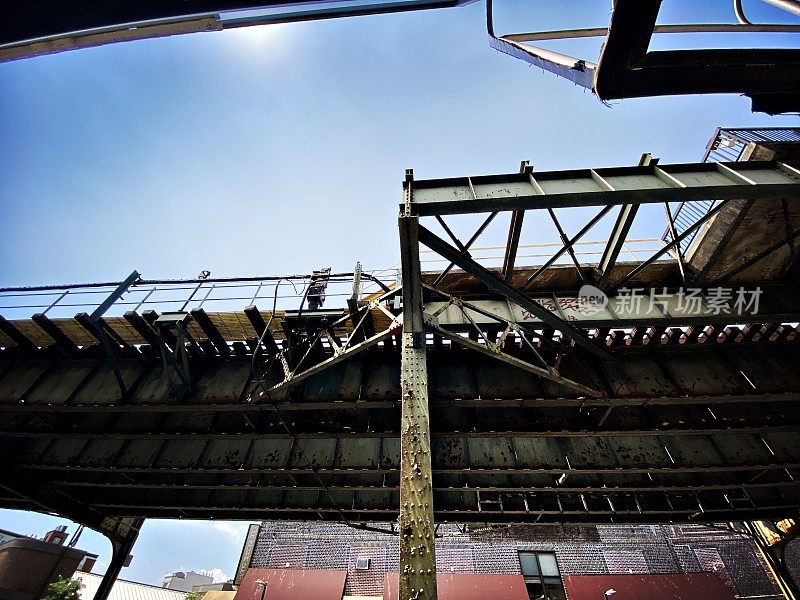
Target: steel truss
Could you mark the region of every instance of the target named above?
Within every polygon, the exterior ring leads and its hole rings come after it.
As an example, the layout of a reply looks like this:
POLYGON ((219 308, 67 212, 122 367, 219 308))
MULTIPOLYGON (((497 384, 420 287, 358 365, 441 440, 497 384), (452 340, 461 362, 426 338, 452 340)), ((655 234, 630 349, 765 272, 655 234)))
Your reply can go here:
MULTIPOLYGON (((408 172, 400 221, 402 284, 361 299, 356 292, 344 310, 264 311, 252 305, 238 313, 207 313, 200 307, 177 314, 129 311, 122 317, 51 319, 41 312, 31 320, 0 320, 0 439, 2 506, 57 512, 108 534, 115 542, 115 559, 128 550, 143 517, 326 519, 355 524, 399 519, 402 597, 435 598, 434 522, 444 520, 467 522, 587 522, 720 521, 793 516, 800 502, 800 365, 797 353, 800 294, 795 283, 749 277, 748 288, 761 287, 760 308, 714 312, 711 294, 701 295, 699 316, 679 307, 679 265, 657 260, 667 249, 636 265, 614 263, 632 218, 631 205, 697 198, 800 198, 800 173, 783 163, 659 166, 652 161, 638 167, 534 174, 528 165, 511 175, 416 182, 408 172), (546 210, 564 243, 558 254, 571 264, 535 270, 514 264, 526 210, 546 210), (469 256, 470 245, 503 210, 512 213, 504 268, 489 270, 469 256), (581 264, 569 247, 618 206, 617 226, 600 266, 581 264), (598 211, 577 236, 569 237, 558 222, 558 206, 596 206, 598 211), (489 213, 471 240, 461 242, 444 219, 460 212, 489 213), (575 289, 588 281, 608 292, 608 305, 585 315, 575 303, 575 289), (658 306, 618 310, 627 285, 659 289, 658 306), (440 253, 453 267, 432 275, 420 272, 420 243, 440 253), (437 218, 449 242, 419 223, 425 217, 437 218), (551 274, 568 270, 572 282, 550 290, 551 274)), ((353 288, 364 274, 356 269, 353 288)))
MULTIPOLYGON (((636 168, 535 173, 527 162, 521 163, 519 174, 415 182, 411 169, 406 172, 400 222, 405 328, 415 347, 425 349, 418 339, 423 330, 482 356, 488 356, 586 397, 601 397, 609 393, 601 377, 588 385, 559 372, 565 355, 574 354, 574 362, 580 365, 614 361, 604 335, 592 336, 578 323, 568 319, 556 298, 554 310, 525 293, 533 283, 563 255, 568 255, 582 284, 590 282, 572 247, 618 204, 621 208, 599 266, 591 274, 591 280, 609 291, 619 291, 662 256, 674 248, 682 282, 687 283, 686 266, 681 253, 681 242, 720 212, 731 199, 800 197, 800 171, 782 163, 747 164, 677 165, 662 167, 647 154, 636 168), (640 204, 663 201, 672 241, 611 284, 614 266, 640 204), (553 257, 518 285, 514 285, 513 271, 526 210, 546 210, 564 246, 553 257), (470 247, 501 211, 512 211, 503 266, 499 272, 491 271, 469 256, 470 247), (446 292, 445 281, 454 265, 500 299, 494 311, 446 292), (668 202, 709 197, 723 201, 681 234, 676 233, 668 202), (568 206, 600 206, 600 211, 572 238, 568 238, 553 209, 568 206), (449 261, 449 265, 429 285, 420 288, 419 243, 449 261), (489 213, 468 241, 462 242, 444 220, 444 215, 489 213), (550 345, 543 334, 534 345, 535 331, 531 325, 523 326, 515 316, 518 311, 569 341, 550 345), (434 216, 452 244, 420 224, 419 217, 434 216), (446 323, 455 329, 443 327, 438 318, 452 308, 446 323), (517 346, 525 349, 529 361, 514 354, 517 346), (499 315, 498 306, 506 309, 507 317, 499 315), (433 306, 432 299, 445 299, 433 306)), ((436 578, 431 548, 419 547, 429 553, 428 577, 414 580, 413 575, 419 572, 420 558, 401 535, 400 571, 402 598, 413 597, 413 584, 435 593, 436 578)), ((401 447, 429 437, 427 392, 416 387, 412 395, 425 397, 424 405, 415 404, 420 425, 405 426, 401 432, 401 447)), ((403 508, 420 501, 419 490, 408 488, 401 478, 399 529, 411 532, 418 522, 403 508)), ((485 490, 476 492, 477 510, 483 514, 509 512, 501 493, 485 490)), ((620 497, 605 496, 611 514, 632 514, 641 508, 638 498, 628 510, 620 506, 620 497)), ((738 274, 795 238, 791 237, 739 267, 738 274)), ((661 316, 669 320, 670 299, 664 288, 661 316)), ((704 503, 695 495, 698 507, 686 508, 693 516, 705 512, 704 503)), ((424 507, 434 504, 433 488, 425 488, 424 507)), ((611 414, 610 406, 595 423, 600 430, 611 414)), ((639 314, 622 325, 635 331, 639 314)), ((559 511, 564 510, 563 498, 556 492, 554 501, 559 511)), ((521 491, 522 506, 526 512, 530 507, 528 495, 521 491)), ((585 510, 590 510, 585 493, 576 495, 585 510)), ((678 331, 673 343, 692 336, 678 331)), ((571 474, 564 471, 557 481, 561 486, 571 474)), ((631 341, 642 342, 646 336, 633 334, 631 341)), ((682 510, 670 502, 670 509, 677 513, 682 510)), ((414 360, 425 362, 424 351, 414 360)), ((658 333, 648 333, 650 340, 658 339, 658 333)), ((789 504, 778 510, 796 510, 789 504)))

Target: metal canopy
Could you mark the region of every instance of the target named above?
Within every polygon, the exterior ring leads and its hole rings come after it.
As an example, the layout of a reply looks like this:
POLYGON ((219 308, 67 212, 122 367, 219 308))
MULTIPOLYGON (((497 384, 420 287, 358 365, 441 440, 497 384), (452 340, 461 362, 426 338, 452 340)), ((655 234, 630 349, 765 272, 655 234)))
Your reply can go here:
POLYGON ((475 0, 401 0, 390 2, 346 2, 342 0, 331 0, 326 8, 317 8, 321 3, 317 0, 186 0, 179 3, 147 0, 132 3, 97 0, 88 1, 12 0, 3 4, 0 22, 0 62, 69 50, 126 41, 252 26, 452 7, 470 3, 475 0), (288 7, 302 9, 292 12, 274 10, 288 7), (244 11, 248 11, 247 16, 235 16, 244 11))
MULTIPOLYGON (((495 35, 491 0, 487 0, 487 30, 491 47, 590 89, 602 100, 681 94, 743 93, 752 99, 752 111, 772 113, 796 112, 800 107, 800 50, 791 46, 784 48, 744 48, 655 51, 649 49, 653 34, 717 33, 722 34, 751 33, 800 33, 798 25, 766 24, 752 24, 738 13, 739 23, 656 25, 662 0, 615 0, 609 27, 495 35), (596 63, 532 45, 532 42, 578 38, 583 37, 605 37, 600 56, 596 63)), ((780 8, 798 14, 797 2, 770 2, 780 8)))

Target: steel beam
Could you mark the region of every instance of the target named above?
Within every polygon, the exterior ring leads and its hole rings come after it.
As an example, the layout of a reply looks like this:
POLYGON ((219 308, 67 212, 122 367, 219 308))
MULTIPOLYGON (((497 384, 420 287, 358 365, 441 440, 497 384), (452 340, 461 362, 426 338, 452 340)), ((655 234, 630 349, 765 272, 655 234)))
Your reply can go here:
MULTIPOLYGON (((169 440, 189 442, 197 440, 226 441, 261 440, 290 441, 294 438, 300 440, 353 440, 396 439, 400 435, 395 431, 357 431, 348 426, 343 430, 328 432, 274 433, 251 433, 245 432, 207 433, 192 431, 161 433, 152 431, 132 432, 111 430, 91 432, 53 431, 47 432, 25 431, 0 431, 0 439, 74 440, 93 441, 106 439, 112 434, 116 440, 147 440, 151 442, 159 442, 169 440)), ((666 427, 659 429, 646 429, 642 423, 630 428, 590 430, 578 429, 486 430, 482 429, 468 432, 454 431, 436 431, 431 433, 431 439, 445 439, 536 438, 596 438, 649 436, 662 437, 703 436, 707 435, 738 436, 749 434, 792 433, 800 430, 800 422, 791 422, 783 425, 760 424, 727 426, 706 426, 698 428, 666 427)))
POLYGON ((629 272, 620 280, 616 282, 614 287, 617 289, 626 284, 647 268, 654 263, 663 255, 673 249, 680 253, 680 245, 683 240, 686 239, 718 213, 727 205, 730 200, 725 200, 715 206, 683 232, 652 255, 646 260, 637 264, 636 267, 629 272))
POLYGON ((400 218, 402 275, 403 279, 403 327, 401 357, 401 373, 402 409, 400 439, 400 524, 399 600, 433 600, 437 599, 434 522, 433 475, 431 465, 431 443, 428 400, 428 378, 426 358, 425 328, 422 305, 422 285, 419 260, 418 219, 404 214, 400 218))
MULTIPOLYGON (((498 214, 499 213, 493 212, 486 218, 465 244, 461 244, 455 237, 454 240, 460 251, 467 256, 469 256, 469 250, 472 245, 485 230, 498 214)), ((452 262, 440 272, 434 282, 434 286, 439 284, 445 278, 454 265, 452 262)), ((452 233, 448 227, 443 227, 448 233, 452 235, 452 233)), ((437 214, 437 218, 444 226, 444 222, 437 214)))
POLYGON ((101 318, 116 301, 120 299, 123 295, 136 281, 140 279, 140 274, 134 270, 124 281, 120 283, 114 291, 91 313, 90 318, 95 321, 101 318))
POLYGON ((611 206, 605 206, 593 216, 587 224, 571 238, 551 257, 532 274, 526 280, 523 284, 520 289, 524 290, 531 286, 537 278, 547 271, 548 268, 555 264, 560 257, 569 250, 602 219, 609 213, 612 208, 611 206))
POLYGON ((504 296, 524 309, 535 315, 550 326, 562 332, 580 346, 594 355, 603 359, 608 358, 608 354, 596 344, 587 338, 584 333, 542 306, 472 259, 463 255, 443 240, 420 225, 418 241, 471 274, 494 291, 504 296))
POLYGON ((795 198, 800 196, 800 170, 776 161, 748 161, 742 162, 640 166, 508 174, 414 181, 410 204, 410 214, 424 216, 571 207, 619 205, 716 199, 795 198))
POLYGON ((121 538, 111 539, 112 547, 112 559, 95 593, 93 600, 106 600, 110 594, 113 586, 117 579, 123 567, 125 566, 145 519, 143 518, 134 518, 130 522, 125 535, 121 538))
MULTIPOLYGON (((333 356, 302 371, 296 372, 297 370, 288 373, 284 380, 265 390, 269 401, 272 396, 281 394, 290 387, 318 374, 335 365, 343 362, 375 346, 391 337, 396 330, 394 323, 390 328, 348 348, 341 348, 333 356)), ((252 398, 252 402, 258 402, 263 394, 259 394, 259 396, 252 398)))
MULTIPOLYGON (((765 490, 800 487, 800 481, 783 481, 772 483, 736 483, 705 485, 615 485, 599 488, 595 486, 575 485, 556 485, 536 486, 534 491, 530 485, 504 485, 484 484, 469 487, 434 485, 434 492, 453 492, 461 494, 475 494, 479 492, 528 493, 589 494, 595 493, 599 490, 609 494, 649 493, 732 492, 743 490, 765 490)), ((169 483, 143 482, 141 483, 114 483, 115 489, 134 490, 208 490, 228 491, 257 489, 268 491, 298 491, 317 492, 326 490, 332 492, 369 492, 384 491, 399 492, 399 485, 377 485, 357 484, 348 486, 335 484, 322 486, 318 484, 301 485, 291 482, 282 484, 276 483, 209 484, 187 482, 169 483)), ((106 482, 61 480, 53 482, 54 486, 69 488, 103 488, 107 486, 106 482)))
POLYGON ((512 277, 519 244, 525 211, 514 211, 512 214, 508 237, 502 270, 503 277, 506 281, 510 281, 512 277))
POLYGON ((507 36, 497 37, 494 32, 493 15, 493 0, 486 0, 486 20, 490 46, 501 52, 522 60, 567 79, 585 88, 592 89, 596 65, 592 63, 549 50, 528 45, 511 39, 507 36))
MULTIPOLYGON (((568 472, 570 476, 577 475, 656 475, 670 477, 676 474, 713 474, 754 473, 757 479, 759 473, 800 469, 800 461, 773 461, 733 465, 718 464, 666 465, 577 467, 558 466, 486 468, 468 466, 461 464, 450 466, 435 466, 432 470, 433 474, 464 476, 466 470, 471 477, 492 476, 507 478, 512 475, 545 475, 558 476, 568 472)), ((92 473, 111 473, 137 475, 218 475, 227 474, 250 475, 275 475, 370 476, 402 473, 397 466, 383 467, 379 466, 320 467, 310 465, 303 467, 272 467, 268 466, 244 468, 235 466, 198 468, 194 467, 80 466, 37 464, 25 464, 18 467, 22 471, 41 472, 54 471, 60 478, 71 472, 92 473)), ((1 485, 14 493, 15 487, 1 485)), ((600 485, 596 490, 601 493, 604 488, 600 485)))
MULTIPOLYGON (((721 303, 708 288, 689 288, 689 292, 699 291, 696 297, 690 298, 686 290, 635 288, 609 293, 607 305, 587 313, 577 294, 556 294, 531 296, 532 300, 553 312, 557 312, 575 326, 587 329, 606 327, 629 331, 632 327, 707 325, 724 320, 731 324, 742 323, 795 322, 800 319, 800 289, 793 286, 772 286, 757 288, 734 287, 730 289, 731 295, 729 301, 721 303), (742 302, 737 308, 736 299, 740 292, 744 301, 757 296, 757 306, 742 302)), ((482 326, 505 327, 499 321, 516 323, 529 329, 551 326, 537 315, 517 305, 501 300, 475 300, 461 303, 464 310, 448 301, 430 300, 425 303, 425 312, 436 315, 438 326, 447 329, 463 329, 473 322, 482 326)))
MULTIPOLYGON (((584 407, 663 406, 714 405, 776 403, 793 403, 798 401, 798 393, 787 392, 783 393, 760 393, 736 395, 701 394, 692 396, 640 396, 593 398, 544 397, 533 395, 522 398, 495 398, 429 399, 430 408, 444 409, 507 408, 584 407)), ((179 414, 194 413, 200 410, 204 413, 227 413, 274 412, 273 404, 248 404, 225 403, 200 405, 190 404, 114 404, 106 405, 88 404, 4 405, 1 410, 6 413, 39 414, 82 414, 105 415, 122 413, 143 414, 179 414)), ((351 411, 362 412, 395 409, 397 404, 391 400, 359 400, 348 399, 325 402, 274 402, 281 412, 292 412, 351 411)))
POLYGON ((507 363, 520 369, 538 375, 579 393, 594 397, 599 397, 603 395, 599 390, 561 376, 552 368, 544 368, 504 353, 498 348, 493 348, 465 338, 455 333, 450 332, 435 325, 429 324, 429 329, 454 343, 485 355, 507 363))
MULTIPOLYGON (((503 277, 506 281, 510 281, 512 277, 519 244, 525 211, 519 210, 512 213, 503 264, 501 272, 503 277)), ((520 173, 531 173, 533 168, 528 161, 522 161, 520 167, 520 173)), ((490 4, 492 0, 487 0, 490 4)), ((438 219, 442 218, 437 216, 438 219)))
POLYGON ((472 0, 409 0, 392 2, 360 3, 354 6, 339 6, 277 14, 270 12, 264 14, 222 19, 218 13, 232 11, 249 11, 289 7, 305 7, 318 4, 313 0, 187 0, 176 5, 166 4, 153 0, 144 0, 131 5, 118 5, 100 0, 85 2, 70 0, 53 5, 52 0, 36 0, 29 2, 14 0, 3 7, 3 18, 0 25, 0 61, 9 60, 79 48, 132 40, 268 24, 285 23, 452 7, 467 3, 472 0))
MULTIPOLYGON (((598 269, 600 273, 599 288, 604 289, 607 284, 614 266, 623 247, 629 231, 637 214, 639 206, 635 204, 627 204, 621 206, 616 220, 601 258, 598 269)), ((645 154, 640 158, 639 166, 649 166, 653 160, 650 154, 645 154)))
MULTIPOLYGON (((506 525, 516 524, 575 523, 593 524, 602 523, 618 524, 623 523, 639 523, 646 524, 661 523, 674 525, 681 522, 696 523, 713 523, 748 520, 759 518, 781 519, 796 510, 796 504, 789 502, 776 507, 728 508, 700 509, 696 502, 693 506, 682 508, 670 507, 665 499, 660 510, 619 509, 611 510, 605 497, 592 499, 604 502, 606 510, 588 510, 584 508, 527 510, 464 510, 456 509, 437 511, 439 518, 444 521, 459 523, 494 523, 506 525)), ((343 514, 352 522, 371 522, 376 523, 390 521, 395 514, 394 510, 382 508, 347 508, 340 511, 327 507, 319 508, 312 505, 290 509, 215 505, 196 507, 177 504, 140 507, 123 504, 111 504, 103 507, 114 511, 135 514, 143 513, 147 518, 189 518, 194 519, 223 518, 242 520, 338 521, 343 514)))

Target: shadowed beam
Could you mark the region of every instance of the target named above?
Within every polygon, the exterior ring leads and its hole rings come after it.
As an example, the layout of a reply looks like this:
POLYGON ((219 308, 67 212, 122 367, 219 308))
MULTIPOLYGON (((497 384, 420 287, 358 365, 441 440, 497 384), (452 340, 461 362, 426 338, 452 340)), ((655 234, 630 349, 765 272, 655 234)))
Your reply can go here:
POLYGON ((499 277, 470 258, 463 255, 443 240, 425 228, 420 225, 419 230, 419 242, 438 253, 475 277, 494 291, 502 295, 539 318, 548 325, 562 332, 577 344, 597 357, 604 359, 609 359, 608 353, 590 340, 584 333, 545 308, 525 294, 514 288, 499 277))
MULTIPOLYGON (((616 262, 623 247, 629 231, 637 214, 639 206, 638 204, 626 204, 621 206, 617 218, 610 235, 599 264, 599 270, 600 274, 599 287, 603 290, 607 284, 616 262)), ((640 159, 639 166, 646 166, 657 163, 659 159, 653 159, 649 153, 644 153, 640 159)))
MULTIPOLYGON (((502 270, 502 277, 507 281, 511 281, 518 249, 519 243, 525 212, 524 210, 517 210, 512 213, 507 244, 502 270)), ((520 172, 525 173, 531 173, 533 168, 528 161, 522 161, 520 165, 520 172)))

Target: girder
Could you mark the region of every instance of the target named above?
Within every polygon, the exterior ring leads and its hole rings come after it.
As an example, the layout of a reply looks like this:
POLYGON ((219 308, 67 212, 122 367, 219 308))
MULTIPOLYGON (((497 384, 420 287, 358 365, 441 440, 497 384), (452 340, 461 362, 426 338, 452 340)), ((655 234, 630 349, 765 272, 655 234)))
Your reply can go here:
MULTIPOLYGON (((594 362, 585 374, 567 354, 560 367, 583 382, 603 382, 604 396, 593 399, 501 361, 486 362, 479 354, 459 346, 428 347, 434 517, 467 521, 588 521, 705 520, 786 511, 785 505, 800 498, 795 479, 800 470, 800 410, 794 406, 800 394, 800 377, 795 342, 765 340, 727 345, 684 345, 620 351, 613 364, 594 362), (582 494, 587 507, 568 504, 582 494), (505 503, 502 511, 493 509, 492 498, 505 503)), ((160 362, 119 361, 125 381, 139 381, 123 405, 105 357, 3 360, 0 395, 5 413, 0 439, 5 465, 105 514, 159 516, 213 515, 243 518, 260 510, 274 518, 334 518, 333 509, 318 492, 324 487, 349 519, 396 518, 400 471, 400 374, 397 348, 375 345, 348 361, 318 372, 298 383, 299 390, 282 392, 278 409, 292 415, 292 437, 282 430, 269 402, 248 402, 252 387, 247 359, 221 358, 198 375, 195 392, 169 402, 160 395, 167 390, 160 362)), ((37 509, 23 497, 5 504, 37 509)), ((530 358, 521 345, 516 352, 530 358)), ((272 378, 282 378, 276 366, 272 378)))
POLYGON ((658 165, 652 164, 639 166, 508 174, 415 181, 411 184, 411 214, 422 216, 587 206, 624 205, 709 199, 722 199, 797 197, 800 189, 800 172, 794 167, 776 161, 658 165))
POLYGON ((313 309, 277 310, 279 278, 269 279, 275 287, 272 311, 260 311, 262 278, 242 312, 211 312, 189 302, 206 282, 188 282, 193 295, 176 314, 139 309, 161 283, 130 278, 111 289, 109 299, 93 312, 62 320, 46 315, 71 289, 0 290, 0 295, 51 293, 59 297, 30 319, 0 319, 0 506, 57 512, 105 531, 116 543, 115 565, 143 518, 322 519, 346 522, 399 521, 402 598, 435 598, 435 522, 707 522, 787 517, 800 507, 800 293, 795 281, 778 268, 764 278, 756 268, 770 248, 738 262, 724 250, 712 254, 741 271, 732 288, 690 288, 685 260, 661 259, 691 231, 685 229, 643 261, 620 263, 617 258, 639 204, 709 197, 720 201, 702 218, 709 222, 739 197, 787 204, 800 198, 800 170, 782 163, 657 166, 655 160, 640 167, 536 173, 525 163, 517 174, 417 182, 407 170, 400 224, 402 283, 360 296, 361 268, 350 274, 324 272, 327 285, 348 284, 347 309, 322 308, 323 291, 315 287, 313 309), (515 266, 525 211, 546 209, 562 241, 562 248, 542 266, 515 266), (502 268, 488 268, 469 254, 472 245, 501 211, 513 212, 502 268), (581 264, 573 245, 618 205, 622 207, 600 267, 581 264), (601 207, 577 233, 569 237, 554 209, 575 205, 601 207), (468 241, 460 241, 442 215, 485 211, 489 214, 468 241), (442 272, 420 272, 419 244, 428 246, 450 263, 442 272), (124 317, 100 315, 120 300, 122 289, 128 297, 124 317), (425 216, 435 217, 450 242, 418 223, 425 216), (568 255, 572 265, 555 264, 568 255))

